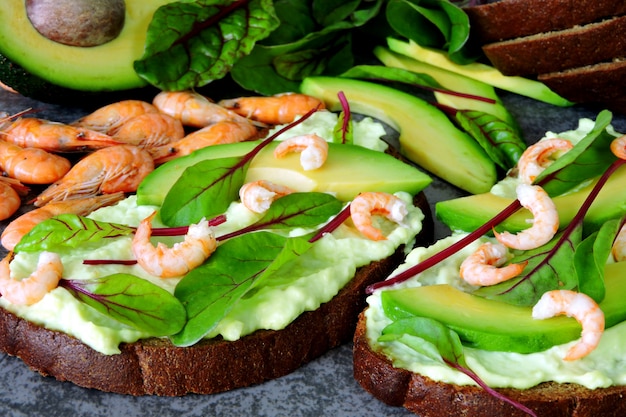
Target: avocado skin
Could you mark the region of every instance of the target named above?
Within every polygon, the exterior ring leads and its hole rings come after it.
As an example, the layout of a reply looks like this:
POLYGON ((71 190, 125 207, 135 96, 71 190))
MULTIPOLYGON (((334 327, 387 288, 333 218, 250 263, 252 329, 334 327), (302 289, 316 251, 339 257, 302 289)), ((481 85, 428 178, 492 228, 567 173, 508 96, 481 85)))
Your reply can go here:
POLYGON ((152 86, 147 86, 140 88, 120 90, 82 91, 54 85, 39 77, 30 73, 17 64, 0 54, 0 81, 23 96, 47 103, 75 106, 87 108, 95 108, 116 101, 127 99, 136 99, 150 101, 160 91, 152 86))

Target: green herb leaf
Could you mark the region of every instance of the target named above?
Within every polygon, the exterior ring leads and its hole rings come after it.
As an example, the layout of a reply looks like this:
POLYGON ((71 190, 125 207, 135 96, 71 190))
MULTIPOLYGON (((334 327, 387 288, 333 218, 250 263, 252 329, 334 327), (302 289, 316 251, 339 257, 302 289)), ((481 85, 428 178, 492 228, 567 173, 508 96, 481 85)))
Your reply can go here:
POLYGON ((523 139, 517 134, 515 128, 509 125, 495 116, 481 111, 471 110, 461 110, 456 112, 455 116, 461 127, 471 135, 481 146, 490 158, 503 169, 507 170, 514 167, 527 146, 523 139))
POLYGON ((93 220, 89 218, 72 214, 61 214, 38 224, 28 233, 24 236, 14 249, 15 252, 35 252, 47 250, 53 250, 57 251, 62 248, 75 248, 81 245, 90 243, 94 243, 106 238, 112 238, 133 234, 134 228, 125 225, 98 221, 93 220))
POLYGON ((382 80, 392 82, 398 82, 413 86, 419 86, 426 87, 430 89, 444 89, 431 75, 419 73, 400 68, 375 65, 358 65, 342 73, 340 77, 370 80, 382 80))
POLYGON ((154 336, 167 336, 179 332, 186 321, 186 312, 179 300, 162 288, 148 281, 129 274, 119 273, 99 278, 87 280, 62 280, 61 285, 69 291, 77 298, 101 313, 129 326, 149 333, 154 336))
POLYGON ((193 2, 177 2, 164 5, 156 11, 148 28, 144 56, 133 64, 137 74, 151 84, 164 90, 183 90, 205 85, 214 80, 224 77, 238 59, 250 53, 257 41, 268 36, 272 30, 278 26, 279 22, 274 13, 273 2, 269 0, 232 1, 228 0, 197 0, 193 2))
POLYGON ((304 238, 287 238, 268 232, 259 232, 245 234, 221 244, 219 248, 205 264, 193 270, 182 279, 176 288, 175 295, 187 309, 188 321, 182 331, 171 338, 176 346, 188 346, 194 344, 211 331, 239 300, 260 282, 286 263, 299 256, 311 246, 304 238))

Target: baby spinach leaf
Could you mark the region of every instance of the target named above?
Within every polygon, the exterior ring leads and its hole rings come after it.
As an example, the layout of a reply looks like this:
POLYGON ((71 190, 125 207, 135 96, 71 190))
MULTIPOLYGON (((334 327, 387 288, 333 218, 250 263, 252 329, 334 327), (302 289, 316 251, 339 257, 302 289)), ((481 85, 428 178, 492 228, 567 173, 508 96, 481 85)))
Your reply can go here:
POLYGON ((456 119, 464 130, 470 134, 480 145, 491 159, 498 165, 505 170, 512 168, 517 162, 527 146, 525 142, 516 132, 514 128, 498 118, 490 114, 481 111, 471 110, 460 110, 455 113, 456 119))
POLYGON ((297 192, 282 197, 273 202, 270 207, 258 221, 251 225, 237 231, 217 237, 221 241, 226 240, 238 235, 255 231, 266 229, 284 229, 298 227, 313 227, 325 222, 341 210, 342 203, 332 195, 324 193, 311 192, 303 193, 297 192))
POLYGON ((153 85, 164 90, 183 90, 205 85, 214 80, 224 77, 238 59, 250 53, 257 41, 267 36, 280 23, 274 14, 273 4, 271 0, 197 0, 193 2, 175 2, 162 6, 156 11, 148 28, 144 56, 133 64, 137 74, 153 85))
POLYGON ((182 303, 167 291, 148 281, 129 274, 119 273, 103 277, 87 280, 61 280, 60 285, 69 291, 78 299, 101 313, 129 326, 149 333, 154 336, 168 336, 179 332, 186 321, 186 313, 182 303))
POLYGON ((175 295, 184 305, 189 319, 182 331, 172 337, 172 342, 178 346, 190 346, 208 334, 245 294, 285 264, 306 251, 311 245, 303 238, 288 238, 268 232, 259 232, 242 235, 224 242, 206 263, 193 270, 180 281, 175 290, 175 295))
POLYGON ((129 235, 134 232, 134 228, 120 224, 96 221, 89 218, 72 214, 61 214, 38 224, 28 233, 19 242, 14 249, 15 252, 35 252, 47 250, 58 250, 62 248, 75 248, 81 245, 97 242, 103 239, 129 235))

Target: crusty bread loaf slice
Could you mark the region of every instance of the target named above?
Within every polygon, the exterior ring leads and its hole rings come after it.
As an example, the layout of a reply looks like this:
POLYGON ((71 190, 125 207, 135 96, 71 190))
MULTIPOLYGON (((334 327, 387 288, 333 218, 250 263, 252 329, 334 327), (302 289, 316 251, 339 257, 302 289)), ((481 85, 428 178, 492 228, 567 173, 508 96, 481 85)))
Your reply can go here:
POLYGON ((480 44, 488 43, 556 30, 560 30, 597 21, 607 17, 626 14, 626 3, 622 0, 502 0, 465 8, 470 19, 472 37, 476 38, 480 44))
MULTIPOLYGON (((360 314, 354 337, 354 375, 359 384, 375 397, 389 405, 402 406, 421 417, 439 417, 460 416, 483 417, 505 416, 509 417, 528 416, 523 412, 489 394, 479 386, 460 386, 438 382, 431 379, 394 366, 390 360, 380 352, 372 350, 366 336, 366 323, 365 314, 360 314)), ((526 390, 514 389, 497 389, 506 396, 529 407, 539 416, 562 417, 595 417, 622 416, 626 415, 626 385, 592 390, 576 384, 561 384, 553 382, 547 382, 526 390)))
POLYGON ((545 32, 504 41, 491 43, 483 46, 483 51, 492 64, 504 74, 509 75, 527 76, 555 72, 589 65, 601 62, 611 61, 614 57, 626 56, 626 15, 584 25, 578 25, 562 30, 545 32))
MULTIPOLYGON (((331 349, 351 340, 358 315, 365 306, 365 288, 389 275, 404 259, 404 248, 398 248, 394 255, 359 268, 354 278, 332 299, 315 310, 304 313, 282 330, 261 330, 235 341, 225 341, 221 339, 206 339, 190 347, 176 347, 166 339, 153 338, 121 345, 121 354, 105 355, 92 349, 77 339, 61 332, 48 330, 0 308, 0 351, 21 358, 29 367, 45 376, 52 376, 61 381, 70 381, 79 386, 123 394, 140 395, 181 396, 190 393, 211 394, 256 384, 288 374, 331 349)), ((424 213, 423 228, 416 240, 419 245, 432 241, 434 227, 428 203, 424 193, 419 193, 413 201, 424 213)))

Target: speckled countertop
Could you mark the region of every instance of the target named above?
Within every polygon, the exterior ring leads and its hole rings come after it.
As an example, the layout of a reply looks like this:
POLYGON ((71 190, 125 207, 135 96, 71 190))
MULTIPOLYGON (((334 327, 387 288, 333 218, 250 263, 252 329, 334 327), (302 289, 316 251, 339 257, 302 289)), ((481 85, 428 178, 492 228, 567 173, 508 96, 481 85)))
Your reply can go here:
MULTIPOLYGON (((136 397, 105 393, 78 387, 68 382, 59 382, 52 378, 45 378, 30 370, 18 359, 0 353, 0 415, 9 417, 72 416, 108 417, 113 416, 140 417, 197 416, 288 416, 293 417, 318 416, 348 417, 355 416, 410 416, 414 415, 401 408, 386 406, 365 392, 353 379, 351 346, 347 344, 338 348, 287 376, 260 385, 220 394, 203 396, 193 395, 178 398, 160 397, 136 397)), ((576 128, 579 117, 595 118, 598 110, 581 107, 562 109, 514 95, 502 94, 503 99, 519 122, 527 141, 534 142, 548 130, 556 132, 576 128)), ((28 108, 36 109, 38 117, 65 122, 69 122, 86 113, 85 106, 72 108, 42 103, 0 90, 0 112, 13 113, 28 108)), ((437 201, 462 195, 460 191, 440 181, 436 180, 425 192, 432 206, 437 201)), ((613 124, 618 131, 626 132, 626 117, 615 115, 613 124)), ((449 230, 436 222, 436 237, 446 236, 449 230)))

